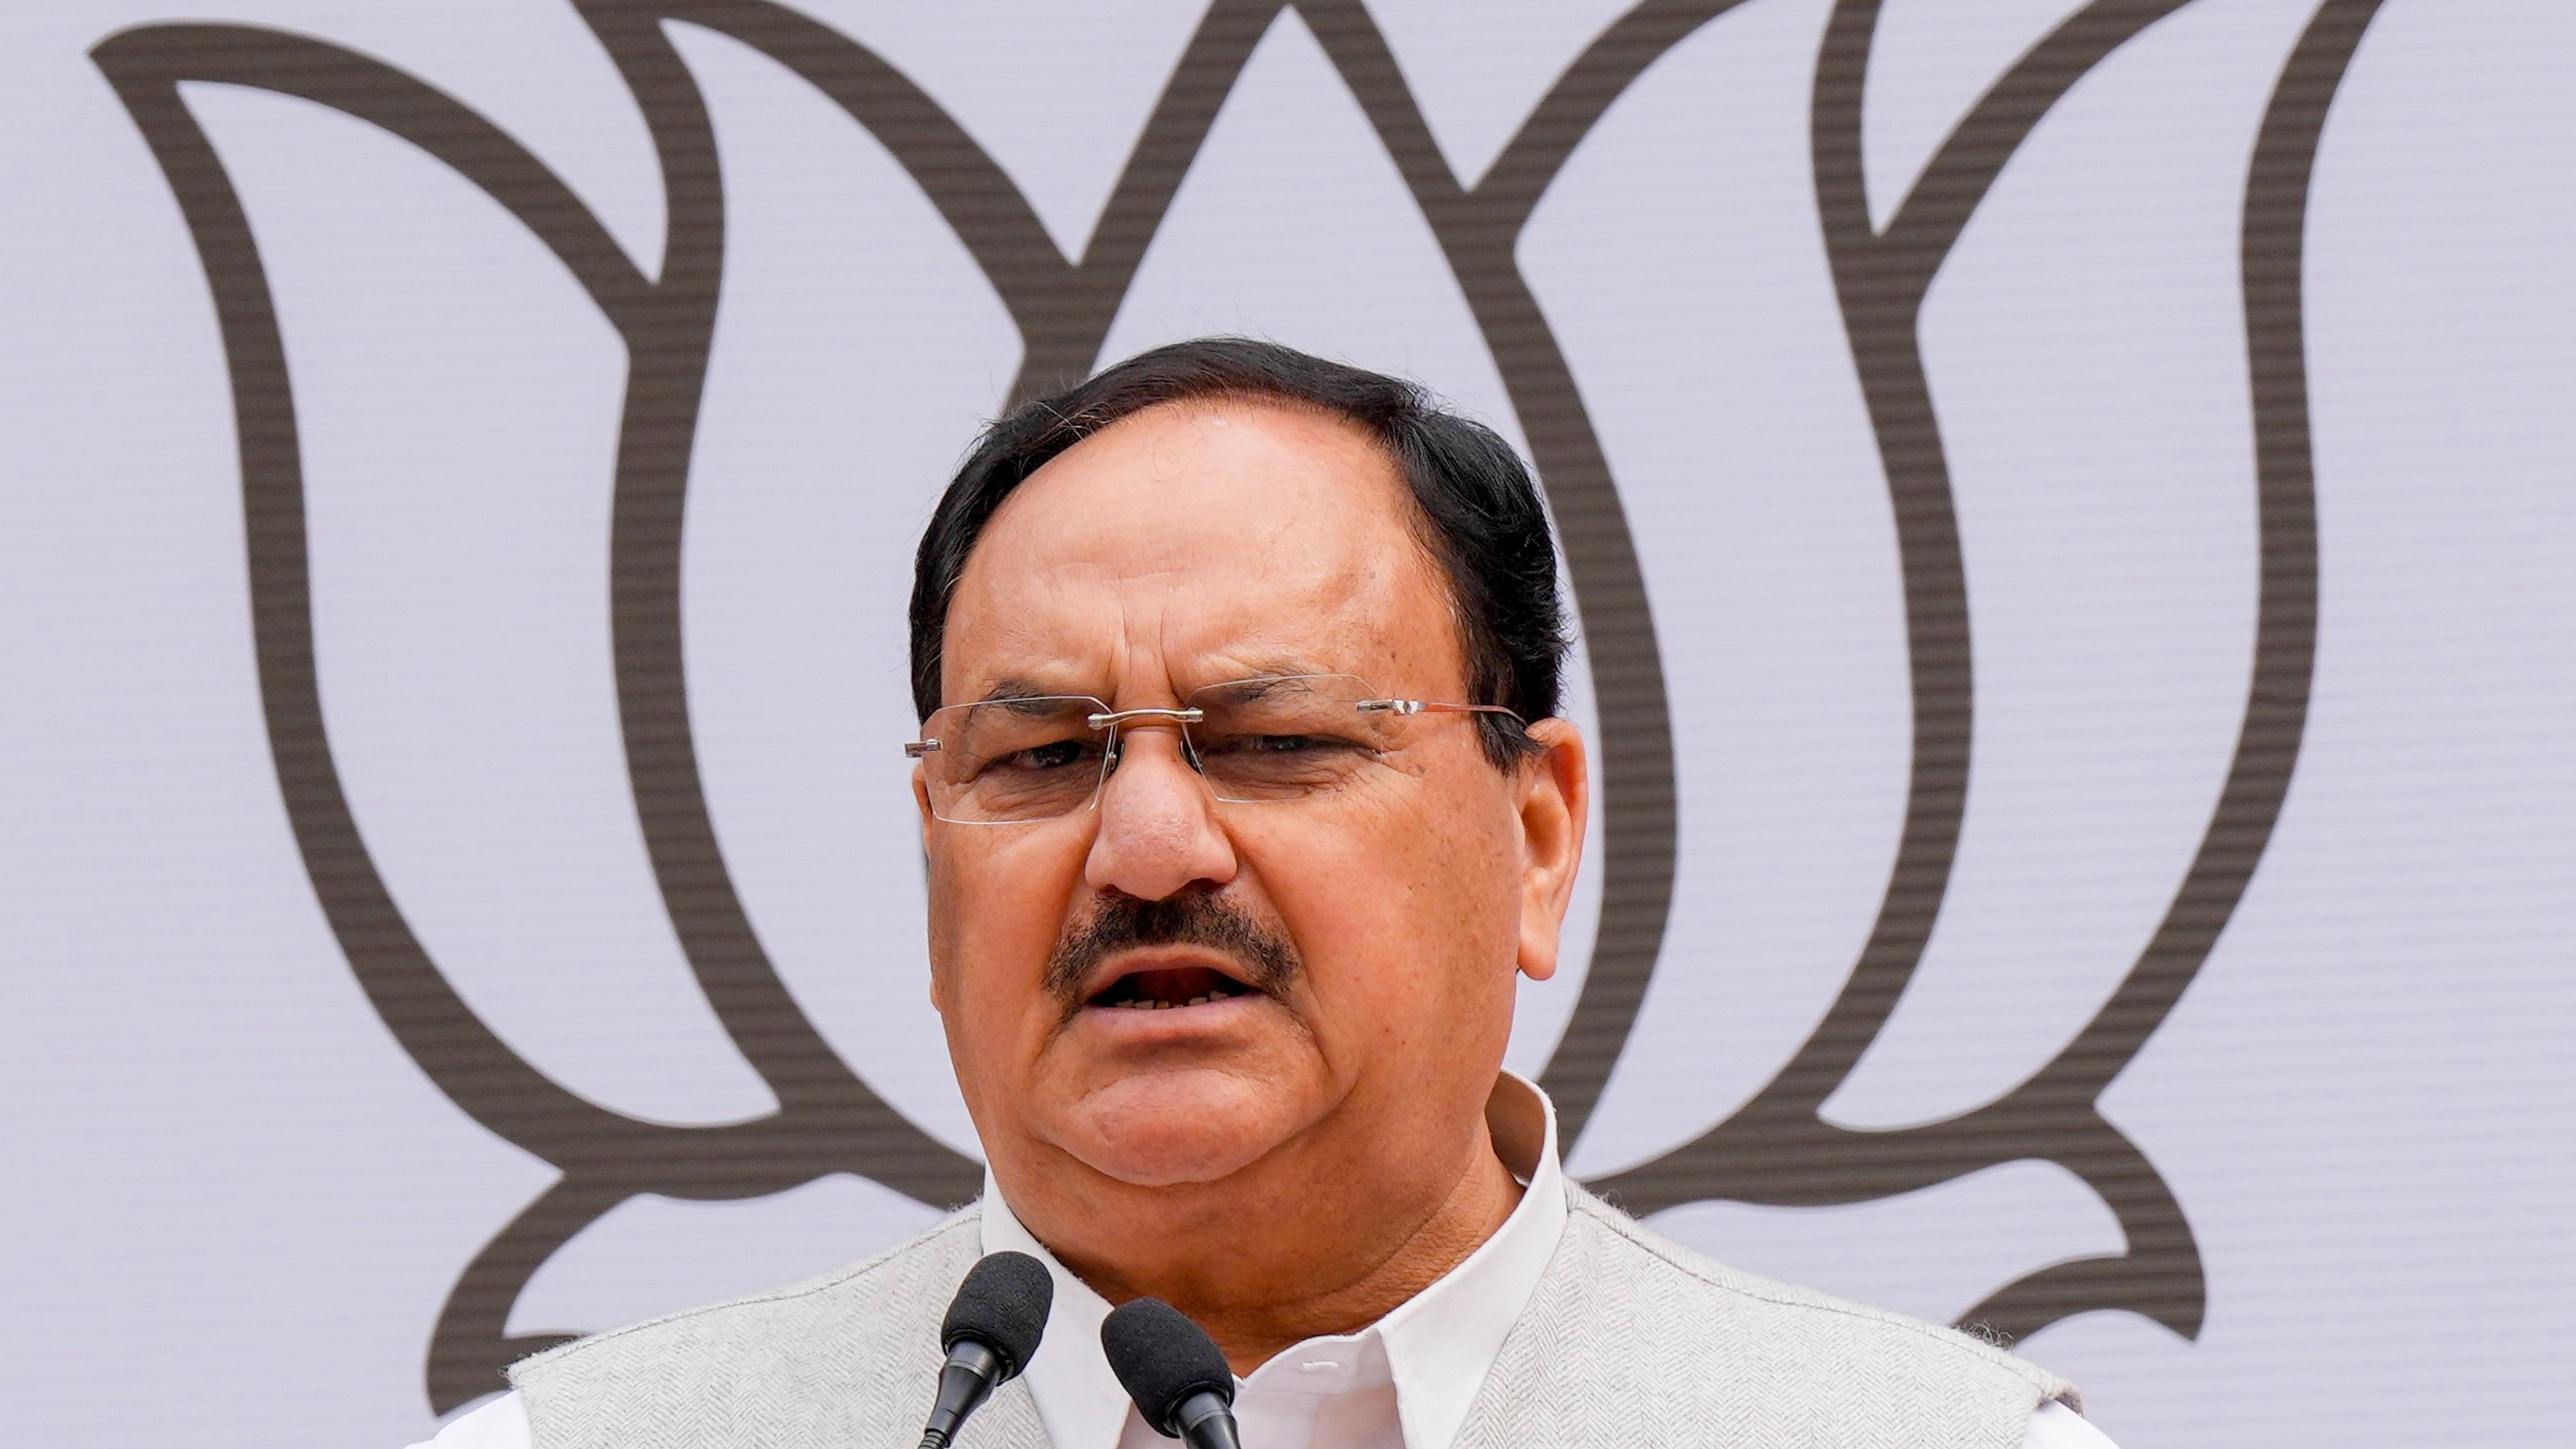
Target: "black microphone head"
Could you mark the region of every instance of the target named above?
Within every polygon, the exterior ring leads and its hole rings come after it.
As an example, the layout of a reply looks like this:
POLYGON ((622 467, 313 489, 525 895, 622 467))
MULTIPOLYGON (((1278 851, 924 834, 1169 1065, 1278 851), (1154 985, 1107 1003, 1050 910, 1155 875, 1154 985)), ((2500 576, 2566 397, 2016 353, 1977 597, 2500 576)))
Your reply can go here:
POLYGON ((1051 1274, 1036 1258, 1019 1252, 1005 1251, 988 1255, 976 1263, 963 1280, 942 1323, 942 1348, 954 1348, 962 1339, 981 1343, 1004 1360, 996 1384, 1021 1373, 1038 1347, 1048 1319, 1053 1289, 1051 1274))
POLYGON ((1183 1403, 1199 1392, 1212 1392, 1231 1405, 1236 1383, 1226 1359, 1206 1333, 1188 1317, 1162 1300, 1141 1297, 1116 1309, 1102 1322, 1101 1339, 1108 1362, 1149 1424, 1167 1436, 1179 1437, 1175 1416, 1183 1403))

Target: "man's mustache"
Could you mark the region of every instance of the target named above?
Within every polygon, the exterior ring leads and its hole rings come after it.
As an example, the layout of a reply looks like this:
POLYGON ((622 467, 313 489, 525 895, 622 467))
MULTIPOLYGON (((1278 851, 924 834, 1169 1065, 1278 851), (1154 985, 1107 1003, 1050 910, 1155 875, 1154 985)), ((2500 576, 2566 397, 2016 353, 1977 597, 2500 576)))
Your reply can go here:
POLYGON ((1222 897, 1201 892, 1187 892, 1154 902, 1117 894, 1104 898, 1090 916, 1062 938, 1049 959, 1045 985, 1071 1012, 1081 1009, 1083 988, 1107 957, 1124 950, 1154 946, 1194 946, 1222 955, 1239 970, 1246 984, 1274 998, 1281 997, 1303 969, 1302 958, 1284 936, 1222 897))

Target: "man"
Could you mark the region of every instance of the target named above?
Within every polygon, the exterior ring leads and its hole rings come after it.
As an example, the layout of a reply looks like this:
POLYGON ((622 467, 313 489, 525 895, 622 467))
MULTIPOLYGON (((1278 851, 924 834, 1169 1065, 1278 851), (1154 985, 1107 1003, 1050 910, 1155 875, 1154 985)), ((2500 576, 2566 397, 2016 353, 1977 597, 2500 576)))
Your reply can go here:
POLYGON ((990 1166, 983 1200, 884 1256, 814 1282, 594 1337, 517 1365, 513 1393, 442 1432, 441 1449, 911 1444, 933 1395, 941 1312, 970 1263, 1004 1247, 1038 1255, 1058 1285, 1040 1352, 965 1428, 964 1444, 1116 1449, 1156 1443, 1108 1371, 1096 1335, 1110 1304, 1152 1294, 1195 1317, 1243 1377, 1236 1410, 1251 1449, 1589 1444, 2101 1446, 2064 1381, 1962 1334, 1735 1273, 1668 1243, 1564 1181, 1544 1097, 1501 1071, 1518 974, 1552 974, 1586 822, 1586 746, 1557 712, 1563 635, 1553 551, 1535 486, 1506 444, 1400 382, 1258 342, 1207 339, 1152 351, 995 423, 951 484, 922 541, 912 604, 915 788, 929 868, 931 993, 990 1166))

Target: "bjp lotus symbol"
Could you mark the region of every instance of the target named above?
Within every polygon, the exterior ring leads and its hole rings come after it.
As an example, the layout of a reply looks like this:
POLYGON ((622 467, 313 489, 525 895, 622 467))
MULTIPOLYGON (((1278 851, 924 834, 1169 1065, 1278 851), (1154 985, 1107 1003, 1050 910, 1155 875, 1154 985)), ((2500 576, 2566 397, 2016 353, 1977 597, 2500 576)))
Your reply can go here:
MULTIPOLYGON (((714 837, 686 709, 680 647, 680 528, 720 286, 725 196, 708 109, 663 28, 676 20, 724 34, 788 67, 876 137, 927 195, 1007 307, 1024 347, 1014 400, 1090 370, 1167 209, 1258 39, 1289 8, 1310 28, 1406 180, 1490 348, 1559 520, 1601 714, 1603 923, 1573 1017, 1545 1073, 1570 1141, 1581 1133, 1626 1042, 1663 946, 1675 863, 1674 760, 1661 653, 1622 502, 1570 370, 1515 258, 1524 225, 1575 147, 1648 65, 1741 0, 1644 0, 1604 31, 1560 76, 1480 181, 1463 185, 1443 159, 1384 38, 1358 0, 1216 0, 1189 39, 1080 258, 1060 252, 1018 188, 941 104, 867 47, 771 0, 572 0, 632 91, 660 154, 667 241, 658 275, 647 275, 545 163, 459 100, 381 61, 310 37, 231 24, 156 24, 115 34, 94 50, 175 191, 218 304, 238 432, 258 667, 277 778, 315 890, 366 996, 414 1060, 475 1121, 560 1168, 561 1176, 483 1246, 455 1283, 430 1339, 428 1397, 440 1412, 490 1389, 497 1367, 560 1336, 510 1336, 504 1324, 532 1273, 574 1234, 629 1197, 754 1198, 846 1171, 931 1203, 968 1199, 979 1169, 896 1113, 824 1040, 782 985, 751 926, 714 837), (461 999, 396 906, 346 797, 320 706, 296 400, 263 263, 232 179, 178 91, 192 80, 300 96, 409 140, 489 195, 559 259, 623 341, 629 363, 616 453, 610 553, 614 661, 627 773, 655 877, 699 988, 779 1105, 759 1119, 710 1127, 643 1122, 584 1100, 515 1054, 461 999)), ((2233 759, 2203 839, 2160 924, 2105 1006, 2051 1061, 2013 1090, 1963 1116, 1897 1131, 1831 1125, 1819 1109, 1884 1025, 1926 949, 1960 837, 1972 724, 1971 642, 1957 520, 1916 324, 1927 290, 2000 171, 2057 99, 2112 52, 2187 0, 2093 0, 2018 58, 1958 123, 1885 225, 1873 225, 1862 182, 1861 97, 1878 13, 1874 0, 1835 0, 1814 69, 1811 147, 1817 217, 1893 508, 1904 596, 1914 730, 1903 829, 1876 921, 1829 1010, 1784 1067, 1734 1115, 1664 1155, 1595 1184, 1640 1214, 1702 1199, 1803 1206, 1872 1201, 2017 1160, 2053 1160, 2092 1186, 2126 1231, 2126 1251, 2059 1262, 2007 1283, 1964 1316, 2015 1336, 2079 1311, 2122 1307, 2195 1336, 2205 1297, 2192 1230, 2158 1172, 2095 1105, 2188 985, 2241 896, 2280 809, 2303 730, 2313 654, 2317 575, 2299 246, 2322 119, 2378 0, 2324 0, 2300 38, 2264 112, 2242 201, 2242 287, 2254 417, 2261 570, 2252 677, 2233 759)))

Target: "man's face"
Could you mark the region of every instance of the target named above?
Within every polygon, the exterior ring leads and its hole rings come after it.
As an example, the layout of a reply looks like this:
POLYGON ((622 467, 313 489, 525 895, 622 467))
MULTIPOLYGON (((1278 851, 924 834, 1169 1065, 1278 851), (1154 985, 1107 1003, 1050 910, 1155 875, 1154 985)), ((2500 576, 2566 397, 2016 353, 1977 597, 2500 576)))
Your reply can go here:
MULTIPOLYGON (((1330 1138, 1382 1152, 1429 1151, 1475 1117, 1499 1064, 1510 1024, 1515 969, 1547 975, 1581 839, 1582 747, 1560 722, 1540 727, 1550 753, 1507 771, 1486 761, 1472 716, 1426 714, 1405 722, 1397 743, 1336 789, 1291 801, 1222 804, 1186 762, 1177 730, 1133 728, 1095 805, 1055 819, 1000 826, 936 821, 920 788, 930 875, 932 988, 966 1100, 1006 1186, 1083 1170, 1138 1187, 1209 1183, 1330 1138), (1113 1003, 1154 996, 1208 1001, 1153 1010, 1113 1003)), ((946 617, 942 693, 953 705, 1003 692, 1094 695, 1116 710, 1178 706, 1192 690, 1256 675, 1355 674, 1388 696, 1464 701, 1464 665, 1451 594, 1417 536, 1405 488, 1387 456, 1346 422, 1262 402, 1163 406, 1123 420, 1051 461, 1011 496, 979 540, 946 617)))

